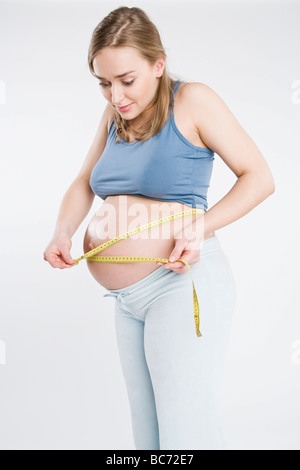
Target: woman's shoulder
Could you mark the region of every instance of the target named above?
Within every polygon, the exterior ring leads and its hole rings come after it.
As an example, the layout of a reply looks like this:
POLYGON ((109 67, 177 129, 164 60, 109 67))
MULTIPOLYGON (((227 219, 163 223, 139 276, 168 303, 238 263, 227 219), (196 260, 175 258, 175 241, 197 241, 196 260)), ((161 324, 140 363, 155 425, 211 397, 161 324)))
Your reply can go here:
POLYGON ((207 121, 209 114, 212 120, 217 114, 228 108, 219 94, 208 85, 202 82, 183 82, 178 90, 178 95, 177 99, 178 107, 185 115, 190 117, 196 127, 200 133, 201 122, 207 121))
POLYGON ((205 100, 205 96, 208 92, 209 87, 203 83, 199 82, 184 82, 182 81, 178 89, 175 99, 174 119, 179 132, 193 145, 200 147, 209 148, 202 139, 201 134, 201 124, 206 118, 204 108, 206 107, 201 105, 205 100))
POLYGON ((202 82, 186 82, 182 81, 178 90, 178 98, 181 100, 194 102, 203 99, 209 99, 209 96, 217 94, 211 87, 206 84, 202 82))

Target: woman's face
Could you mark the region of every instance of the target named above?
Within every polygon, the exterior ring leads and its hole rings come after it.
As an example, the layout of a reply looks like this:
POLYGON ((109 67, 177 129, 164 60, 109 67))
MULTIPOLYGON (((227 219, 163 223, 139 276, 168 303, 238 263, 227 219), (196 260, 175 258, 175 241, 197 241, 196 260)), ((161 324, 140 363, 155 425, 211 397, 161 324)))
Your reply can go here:
POLYGON ((165 61, 165 57, 161 58, 153 65, 140 56, 139 52, 135 48, 129 47, 124 47, 114 48, 106 47, 99 52, 95 57, 93 61, 93 67, 99 81, 99 85, 105 98, 117 111, 125 120, 132 120, 139 116, 145 109, 154 97, 158 86, 158 79, 163 73, 165 61), (127 109, 121 109, 127 105, 132 105, 127 109), (117 76, 124 75, 121 77, 117 76))

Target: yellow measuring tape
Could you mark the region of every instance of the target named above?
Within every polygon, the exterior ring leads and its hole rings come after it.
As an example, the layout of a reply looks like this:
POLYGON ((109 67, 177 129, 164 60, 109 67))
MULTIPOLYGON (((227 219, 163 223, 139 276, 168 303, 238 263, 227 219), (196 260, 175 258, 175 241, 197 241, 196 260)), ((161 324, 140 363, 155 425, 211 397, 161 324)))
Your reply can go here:
MULTIPOLYGON (((138 227, 132 230, 118 236, 89 251, 80 257, 73 261, 73 265, 83 259, 94 262, 113 263, 121 263, 144 262, 159 261, 165 263, 169 263, 169 260, 165 258, 149 257, 140 257, 118 256, 92 256, 96 253, 100 252, 121 240, 127 238, 135 233, 140 232, 174 219, 188 215, 200 213, 205 213, 205 209, 193 209, 175 214, 138 227)), ((174 262, 181 261, 188 267, 192 280, 193 288, 194 318, 196 329, 196 333, 198 337, 202 336, 200 330, 199 305, 193 280, 190 267, 186 260, 180 258, 174 262)))

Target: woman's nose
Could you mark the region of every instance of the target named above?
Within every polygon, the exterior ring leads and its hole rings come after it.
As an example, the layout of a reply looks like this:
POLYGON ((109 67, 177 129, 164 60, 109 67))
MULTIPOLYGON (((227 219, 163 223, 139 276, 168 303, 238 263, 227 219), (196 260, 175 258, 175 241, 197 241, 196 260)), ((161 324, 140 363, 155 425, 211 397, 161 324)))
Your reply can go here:
POLYGON ((122 106, 122 102, 124 95, 124 94, 121 88, 115 86, 114 88, 113 85, 111 90, 112 96, 112 102, 114 105, 115 106, 122 106))

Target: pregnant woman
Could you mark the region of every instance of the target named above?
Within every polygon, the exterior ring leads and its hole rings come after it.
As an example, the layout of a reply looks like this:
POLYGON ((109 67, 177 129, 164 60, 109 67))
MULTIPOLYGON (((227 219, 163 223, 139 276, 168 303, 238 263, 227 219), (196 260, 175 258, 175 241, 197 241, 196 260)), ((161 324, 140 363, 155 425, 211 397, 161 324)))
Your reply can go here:
POLYGON ((70 253, 72 237, 88 213, 96 194, 104 201, 90 221, 84 239, 82 250, 86 253, 137 227, 193 209, 197 210, 124 238, 100 251, 99 256, 151 257, 165 259, 161 266, 156 260, 145 262, 86 262, 93 277, 115 301, 115 322, 118 348, 130 405, 133 435, 136 449, 190 449, 219 450, 228 448, 222 425, 221 387, 224 356, 228 343, 232 315, 236 299, 235 280, 229 263, 215 232, 245 215, 274 192, 274 181, 266 161, 254 142, 240 125, 218 94, 205 84, 172 79, 166 67, 166 55, 158 31, 144 11, 139 8, 121 7, 113 11, 98 24, 93 33, 88 54, 89 68, 98 81, 107 104, 102 116, 96 135, 80 171, 63 198, 53 236, 43 255, 53 268, 70 268, 76 265, 70 253), (208 210, 207 195, 215 153, 219 155, 237 177, 235 184, 221 200, 208 210), (199 301, 202 336, 195 334, 193 284, 199 301))

